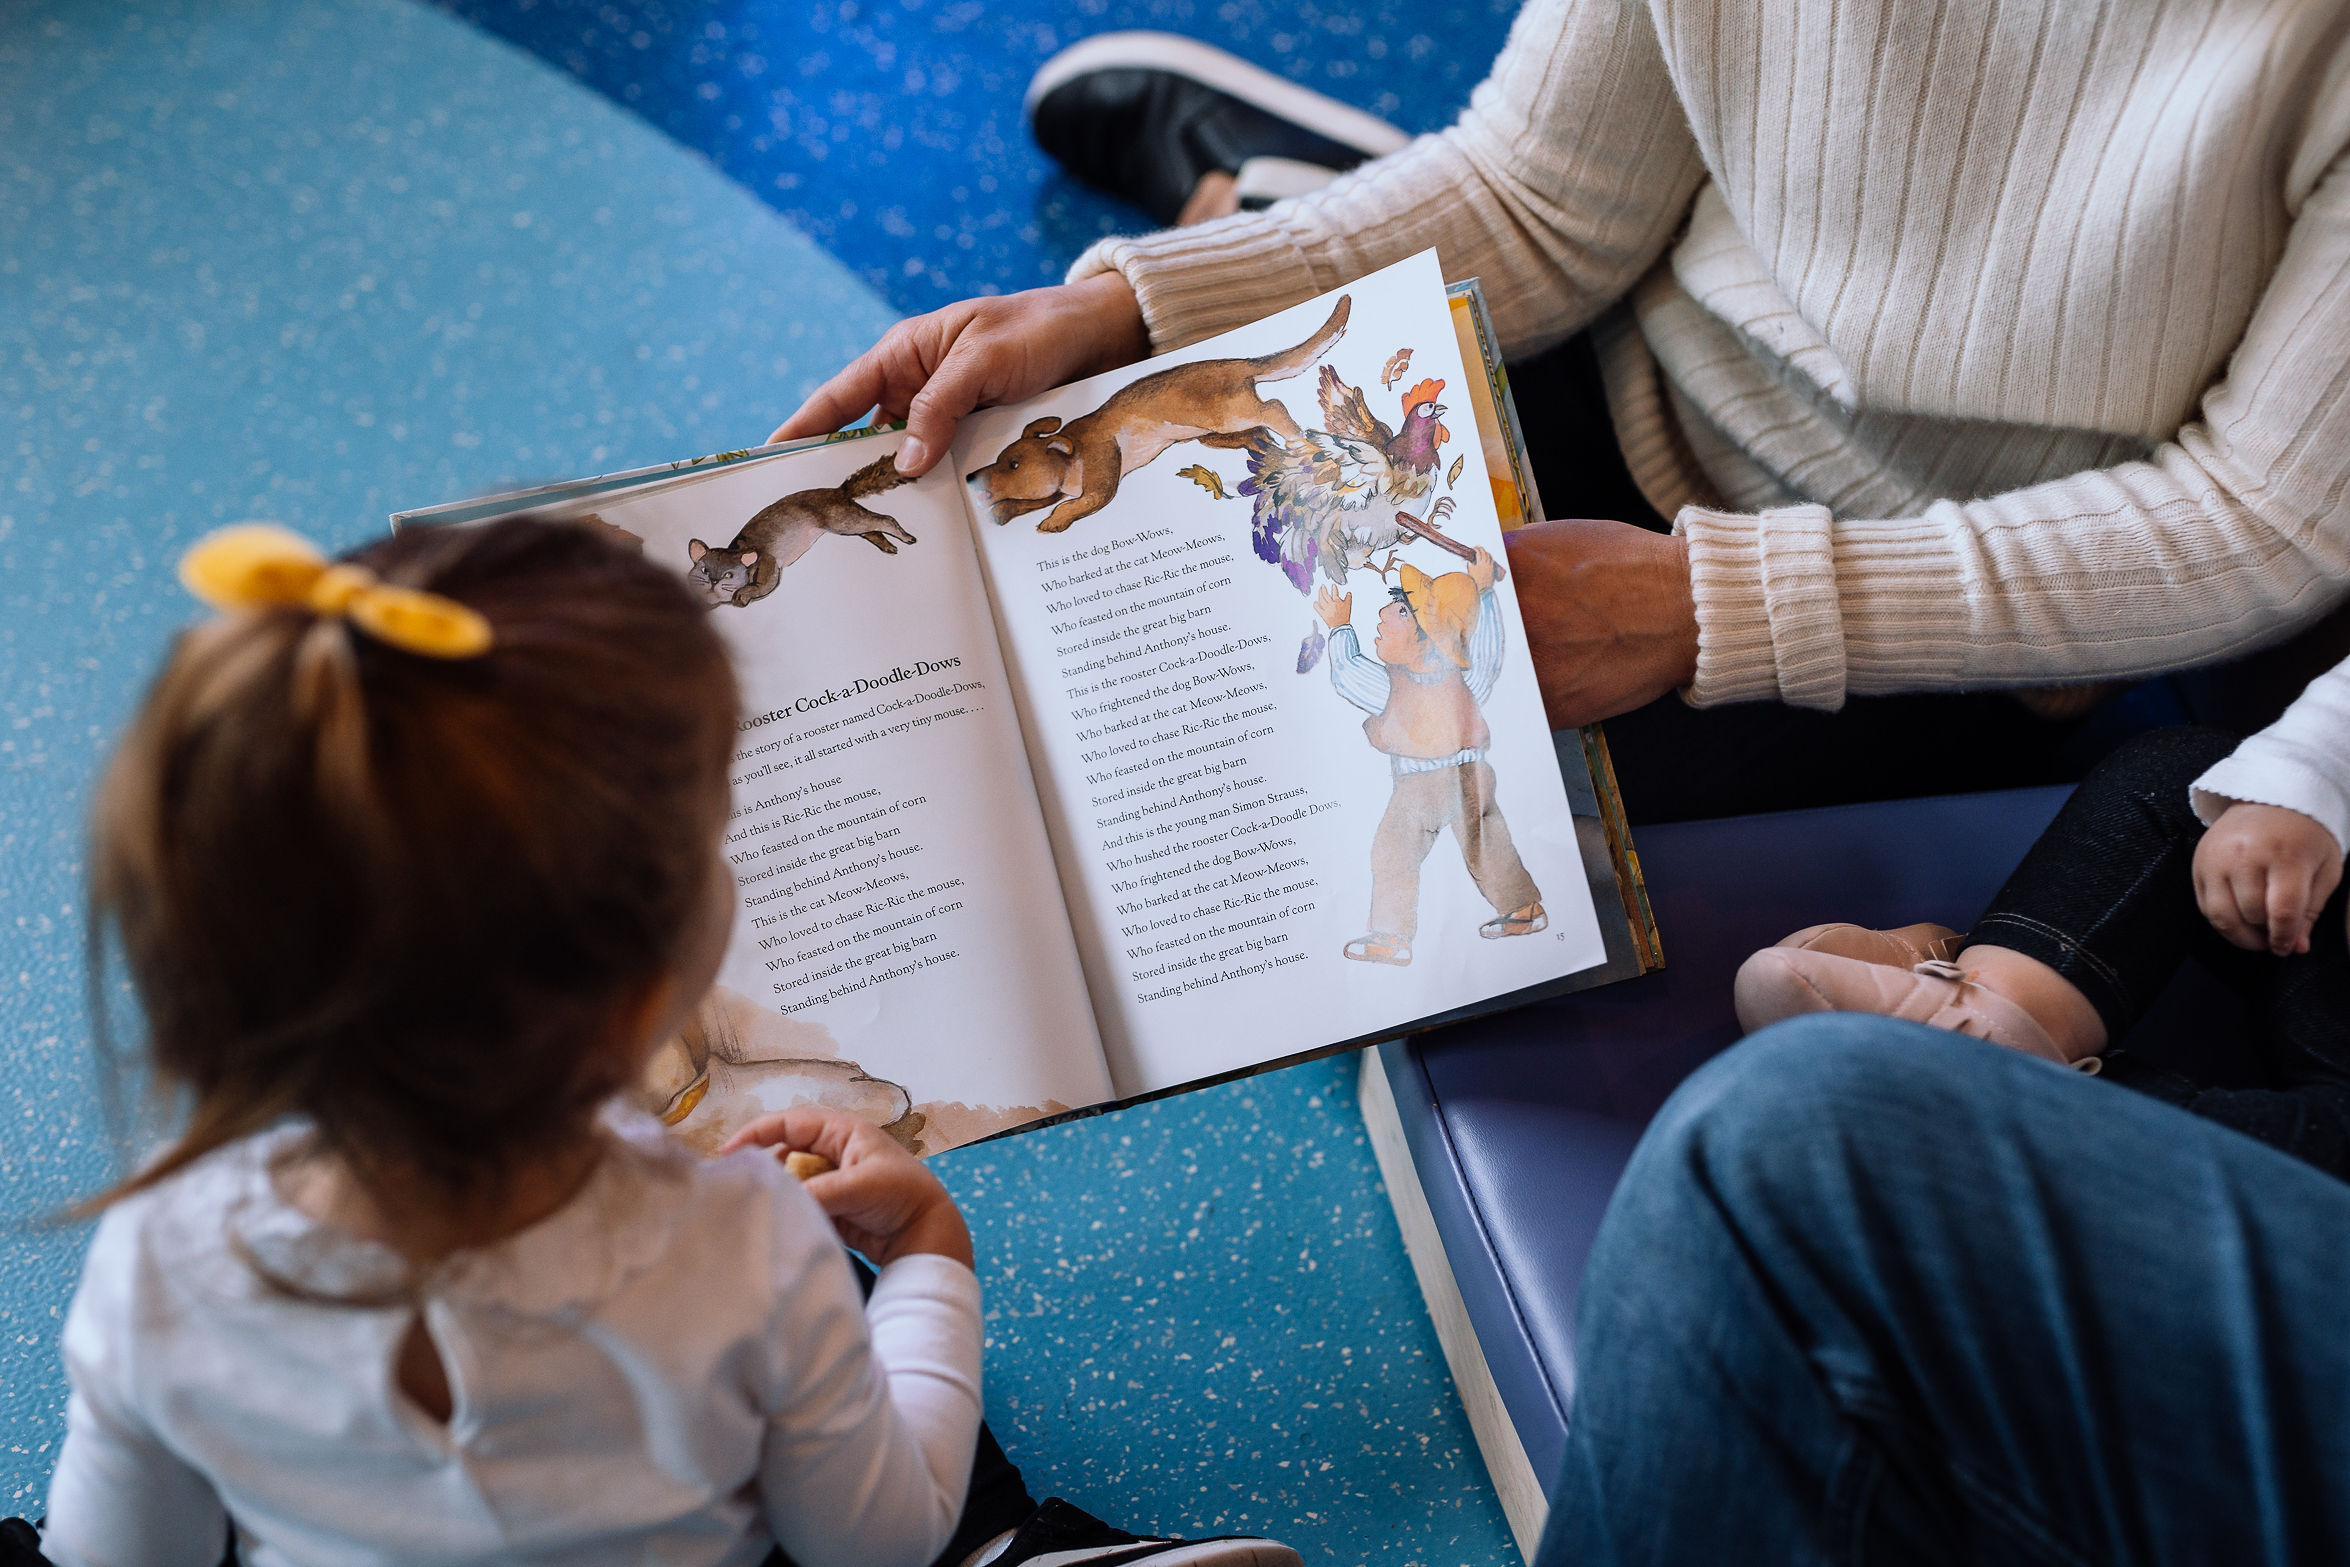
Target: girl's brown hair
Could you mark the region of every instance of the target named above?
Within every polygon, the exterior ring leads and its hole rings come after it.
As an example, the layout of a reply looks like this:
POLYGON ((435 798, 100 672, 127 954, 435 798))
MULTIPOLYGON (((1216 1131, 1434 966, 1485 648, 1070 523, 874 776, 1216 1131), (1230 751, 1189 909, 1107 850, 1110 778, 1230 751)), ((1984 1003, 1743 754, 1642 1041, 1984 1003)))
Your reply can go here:
POLYGON ((222 617, 182 636, 103 780, 94 817, 91 891, 92 975, 113 932, 144 1010, 149 1062, 161 1086, 186 1091, 187 1125, 163 1155, 87 1206, 98 1209, 290 1114, 308 1119, 320 1150, 374 1190, 423 1188, 459 1207, 496 1195, 526 1160, 575 1138, 627 1069, 609 1041, 616 1007, 665 974, 708 891, 737 714, 736 686, 723 645, 683 582, 587 525, 524 516, 475 527, 407 531, 348 556, 388 582, 450 596, 488 618, 495 645, 471 660, 435 660, 386 647, 340 618, 291 609, 222 617))

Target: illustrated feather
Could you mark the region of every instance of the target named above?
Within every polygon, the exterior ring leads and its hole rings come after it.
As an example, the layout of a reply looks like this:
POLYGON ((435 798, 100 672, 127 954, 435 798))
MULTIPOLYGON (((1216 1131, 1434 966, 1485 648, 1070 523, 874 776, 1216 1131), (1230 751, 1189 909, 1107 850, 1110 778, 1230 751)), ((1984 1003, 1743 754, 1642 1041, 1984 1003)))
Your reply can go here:
POLYGON ((1457 483, 1465 463, 1465 454, 1456 457, 1447 472, 1446 482, 1448 489, 1457 483))
POLYGON ((1400 378, 1408 372, 1413 351, 1409 347, 1397 350, 1387 361, 1381 373, 1381 382, 1383 389, 1391 389, 1400 378))
POLYGON ((1364 442, 1383 448, 1395 438, 1395 432, 1372 414, 1361 392, 1340 379, 1331 366, 1321 366, 1318 395, 1326 430, 1332 435, 1364 442))
POLYGON ((1204 465, 1195 463, 1177 470, 1177 477, 1189 479, 1198 485, 1215 499, 1220 500, 1231 498, 1225 489, 1220 474, 1204 465))

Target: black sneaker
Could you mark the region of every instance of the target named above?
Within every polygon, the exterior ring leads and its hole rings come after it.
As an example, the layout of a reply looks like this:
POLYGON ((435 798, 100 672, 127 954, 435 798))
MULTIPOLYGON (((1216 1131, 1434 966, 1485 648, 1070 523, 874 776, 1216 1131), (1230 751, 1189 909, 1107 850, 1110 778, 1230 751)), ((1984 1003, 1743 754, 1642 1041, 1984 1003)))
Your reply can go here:
POLYGON ((0 1567, 50 1567, 47 1559, 40 1549, 40 1536, 32 1524, 20 1518, 0 1519, 0 1567))
POLYGON ((1296 1551, 1269 1539, 1237 1536, 1195 1540, 1140 1536, 1109 1526, 1062 1499, 1049 1497, 994 1555, 975 1558, 972 1567, 1123 1567, 1129 1563, 1148 1563, 1152 1567, 1303 1567, 1296 1551))
POLYGON ((1023 108, 1037 142, 1078 180, 1141 207, 1162 224, 1173 223, 1202 176, 1216 170, 1235 176, 1243 208, 1253 208, 1317 187, 1344 170, 1407 145, 1409 136, 1383 120, 1295 84, 1224 51, 1183 36, 1147 31, 1096 34, 1060 52, 1043 65, 1028 86, 1023 108))

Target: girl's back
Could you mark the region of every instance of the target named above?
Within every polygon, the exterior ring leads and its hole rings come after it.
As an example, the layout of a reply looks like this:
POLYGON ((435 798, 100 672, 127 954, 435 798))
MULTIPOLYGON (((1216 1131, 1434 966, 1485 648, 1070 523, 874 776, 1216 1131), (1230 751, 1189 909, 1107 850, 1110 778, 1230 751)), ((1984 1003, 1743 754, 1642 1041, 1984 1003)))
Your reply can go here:
POLYGON ((229 1517, 248 1562, 759 1562, 779 1543, 802 1565, 928 1562, 956 1529, 979 1425, 979 1317, 967 1233, 938 1183, 878 1132, 811 1112, 787 1131, 842 1166, 811 1197, 762 1149, 701 1163, 640 1114, 609 1109, 707 990, 732 924, 733 883, 721 850, 736 716, 732 670, 702 608, 676 578, 585 528, 529 518, 396 537, 336 566, 280 530, 232 530, 192 553, 182 576, 227 614, 181 639, 102 787, 92 849, 93 929, 116 938, 139 994, 153 1079, 186 1101, 180 1138, 111 1193, 64 1336, 72 1394, 43 1549, 66 1567, 217 1563, 229 1517), (845 1232, 883 1267, 868 1305, 840 1247, 845 1232))
POLYGON ((52 1496, 51 1554, 65 1561, 214 1564, 219 1558, 224 1504, 251 1543, 250 1562, 757 1563, 778 1534, 797 1560, 925 1560, 951 1525, 977 1413, 977 1348, 956 1333, 978 1300, 971 1271, 935 1255, 900 1259, 877 1289, 868 1351, 866 1308, 828 1221, 764 1151, 707 1163, 671 1144, 653 1120, 615 1117, 616 1145, 572 1202, 518 1236, 460 1257, 425 1291, 421 1310, 453 1395, 451 1418, 438 1421, 399 1388, 394 1370, 413 1316, 397 1254, 323 1228, 280 1195, 270 1165, 301 1133, 294 1127, 245 1140, 113 1208, 101 1224, 63 1340, 75 1388, 72 1435, 52 1496), (117 1481, 128 1470, 142 1476, 131 1507, 117 1481), (306 1302, 288 1284, 338 1297, 306 1302))

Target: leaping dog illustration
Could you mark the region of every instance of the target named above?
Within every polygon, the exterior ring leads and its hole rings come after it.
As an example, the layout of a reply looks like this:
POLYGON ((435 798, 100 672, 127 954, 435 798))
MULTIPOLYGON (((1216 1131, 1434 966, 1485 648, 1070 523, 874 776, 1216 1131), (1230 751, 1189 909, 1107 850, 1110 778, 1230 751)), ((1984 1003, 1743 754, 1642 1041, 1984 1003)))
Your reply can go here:
POLYGON ((1056 533, 1104 507, 1114 498, 1124 476, 1148 464, 1174 444, 1195 440, 1208 447, 1242 449, 1263 429, 1292 442, 1301 430, 1282 403, 1261 396, 1258 384, 1293 377, 1311 366, 1344 335, 1352 296, 1341 296, 1322 328, 1290 350, 1260 357, 1205 360, 1144 375, 1116 392, 1096 410, 1064 425, 1056 416, 1037 419, 991 463, 965 478, 998 524, 1051 505, 1052 511, 1036 525, 1041 532, 1056 533))

